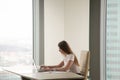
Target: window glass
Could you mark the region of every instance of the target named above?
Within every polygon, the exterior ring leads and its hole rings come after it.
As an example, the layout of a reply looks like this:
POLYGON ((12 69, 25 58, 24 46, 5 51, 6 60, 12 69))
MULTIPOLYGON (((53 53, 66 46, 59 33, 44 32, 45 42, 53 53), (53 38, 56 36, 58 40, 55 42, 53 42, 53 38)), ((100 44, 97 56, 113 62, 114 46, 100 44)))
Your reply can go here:
POLYGON ((107 19, 106 23, 107 21, 106 26, 106 80, 119 80, 120 78, 120 0, 107 0, 107 19))
MULTIPOLYGON (((32 0, 0 0, 0 66, 5 67, 21 65, 30 65, 32 64, 31 61, 33 57, 33 36, 32 13, 32 0)), ((13 79, 9 76, 9 74, 4 74, 1 69, 0 72, 0 80, 16 80, 18 79, 13 79), (5 77, 6 75, 7 75, 7 77, 5 77)))

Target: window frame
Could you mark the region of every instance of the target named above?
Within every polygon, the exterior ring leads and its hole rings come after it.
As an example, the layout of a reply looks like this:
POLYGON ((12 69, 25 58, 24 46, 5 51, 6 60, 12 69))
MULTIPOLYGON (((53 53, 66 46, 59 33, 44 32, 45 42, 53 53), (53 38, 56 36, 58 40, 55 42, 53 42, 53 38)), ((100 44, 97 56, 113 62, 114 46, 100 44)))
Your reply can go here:
POLYGON ((45 64, 44 63, 44 0, 33 0, 33 26, 34 30, 33 28, 34 32, 33 31, 34 35, 33 33, 34 37, 33 40, 34 38, 33 43, 33 51, 34 55, 33 53, 33 59, 34 59, 36 64, 39 65, 45 64))
POLYGON ((105 36, 106 32, 106 25, 107 11, 107 0, 101 0, 101 11, 100 15, 101 13, 100 22, 100 76, 101 80, 106 80, 106 70, 105 72, 106 68, 106 60, 105 62, 106 58, 105 60, 106 54, 106 34, 105 36))

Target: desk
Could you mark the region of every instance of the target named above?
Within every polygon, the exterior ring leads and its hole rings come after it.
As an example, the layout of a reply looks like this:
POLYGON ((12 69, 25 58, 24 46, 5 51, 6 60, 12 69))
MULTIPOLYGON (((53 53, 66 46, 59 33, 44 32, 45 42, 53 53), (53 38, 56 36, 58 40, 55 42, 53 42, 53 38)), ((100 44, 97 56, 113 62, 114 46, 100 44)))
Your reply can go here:
POLYGON ((22 67, 24 66, 20 66, 18 67, 4 67, 3 70, 4 70, 11 73, 21 76, 23 80, 29 80, 33 79, 38 80, 69 80, 67 79, 72 80, 82 80, 84 77, 71 72, 60 72, 56 71, 55 73, 55 71, 43 72, 37 72, 34 67, 28 66, 26 66, 22 67))

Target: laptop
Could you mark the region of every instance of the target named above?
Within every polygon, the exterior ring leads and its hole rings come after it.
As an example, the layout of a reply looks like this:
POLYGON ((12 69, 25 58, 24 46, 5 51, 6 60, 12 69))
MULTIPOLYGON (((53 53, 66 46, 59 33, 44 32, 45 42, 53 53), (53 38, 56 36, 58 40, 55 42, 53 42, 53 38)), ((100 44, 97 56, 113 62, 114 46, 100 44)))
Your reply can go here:
POLYGON ((37 66, 34 60, 33 59, 33 64, 35 68, 36 71, 39 72, 45 72, 45 70, 44 70, 39 67, 37 67, 37 66))

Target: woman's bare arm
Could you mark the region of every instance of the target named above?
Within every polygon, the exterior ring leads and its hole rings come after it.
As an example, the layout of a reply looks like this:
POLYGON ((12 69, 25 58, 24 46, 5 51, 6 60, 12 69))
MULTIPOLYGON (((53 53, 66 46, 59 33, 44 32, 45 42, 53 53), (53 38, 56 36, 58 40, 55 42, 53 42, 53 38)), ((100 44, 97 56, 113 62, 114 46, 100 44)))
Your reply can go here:
POLYGON ((63 67, 64 63, 62 60, 58 65, 50 66, 41 66, 41 68, 45 70, 54 68, 58 68, 63 67))
POLYGON ((70 69, 71 66, 73 64, 73 61, 71 60, 68 61, 68 63, 64 66, 64 62, 62 61, 61 63, 55 66, 44 66, 44 68, 43 69, 47 71, 52 71, 53 69, 54 71, 66 71, 70 69), (64 67, 63 66, 64 66, 64 67))
POLYGON ((46 67, 53 68, 59 68, 63 66, 64 64, 64 62, 62 61, 57 65, 52 66, 48 66, 46 67))
POLYGON ((69 70, 73 63, 72 59, 71 61, 70 59, 68 62, 64 67, 56 68, 53 70, 60 71, 65 71, 69 70))

